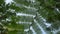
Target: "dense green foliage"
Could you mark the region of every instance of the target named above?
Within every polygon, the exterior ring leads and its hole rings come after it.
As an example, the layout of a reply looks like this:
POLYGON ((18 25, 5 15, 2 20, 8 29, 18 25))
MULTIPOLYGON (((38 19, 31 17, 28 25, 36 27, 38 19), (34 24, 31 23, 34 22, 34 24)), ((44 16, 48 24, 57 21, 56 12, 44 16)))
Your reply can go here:
POLYGON ((5 31, 7 28, 8 31, 6 32, 9 32, 9 34, 12 33, 10 31, 14 31, 13 32, 12 34, 17 34, 17 32, 21 31, 21 34, 22 34, 24 29, 24 25, 15 23, 17 22, 21 19, 18 19, 21 17, 17 16, 16 15, 15 9, 16 11, 20 10, 20 8, 16 6, 15 5, 14 3, 8 4, 10 3, 6 4, 7 3, 3 1, 5 0, 0 0, 0 25, 2 26, 0 29, 4 28, 3 29, 3 30, 4 32, 0 32, 1 34, 5 32, 4 29, 5 31), (16 29, 16 33, 14 32, 16 29))
MULTIPOLYGON (((30 29, 31 25, 37 33, 37 34, 40 34, 40 32, 39 32, 40 30, 38 30, 39 29, 39 25, 41 25, 46 32, 50 32, 46 34, 55 34, 53 32, 50 31, 55 31, 55 30, 59 30, 60 29, 60 0, 35 0, 33 1, 33 0, 13 0, 13 2, 6 4, 5 0, 0 0, 0 31, 2 31, 2 32, 0 32, 1 34, 34 34, 31 32, 31 30, 29 30, 28 32, 26 32, 24 30, 27 29, 27 28, 30 29), (51 25, 50 27, 46 27, 46 25, 44 24, 44 21, 42 20, 43 17, 46 20, 46 23, 50 23, 51 25), (19 13, 25 14, 25 15, 22 15, 22 16, 20 15, 19 16, 17 15, 19 13), (21 25, 20 22, 23 22, 21 25), (31 22, 32 24, 29 24, 31 22), (41 15, 42 17, 40 17, 41 15), (35 22, 34 20, 36 20, 35 22), (27 24, 27 22, 29 23, 27 24), (23 24, 24 22, 25 24, 23 24), (36 25, 37 23, 38 25, 36 25), (3 32, 3 31, 5 31, 3 32), (27 15, 26 15, 27 14, 27 15), (30 15, 30 16, 29 15, 30 15), (37 22, 36 22, 37 21, 37 22), (25 23, 26 22, 26 23, 25 23), (35 23, 36 22, 36 23, 35 23), (38 30, 38 31, 37 30, 38 30)), ((56 34, 59 34, 60 31, 57 31, 57 33, 56 34)), ((42 33, 42 32, 41 33, 42 33)))

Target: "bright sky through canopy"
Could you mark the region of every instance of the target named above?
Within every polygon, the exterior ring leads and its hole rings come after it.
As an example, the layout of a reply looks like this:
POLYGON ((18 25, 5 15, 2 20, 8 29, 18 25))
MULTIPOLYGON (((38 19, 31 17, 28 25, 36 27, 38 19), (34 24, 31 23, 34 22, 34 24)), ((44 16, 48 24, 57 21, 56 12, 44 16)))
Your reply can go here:
POLYGON ((13 2, 13 0, 5 0, 6 4, 13 2))

